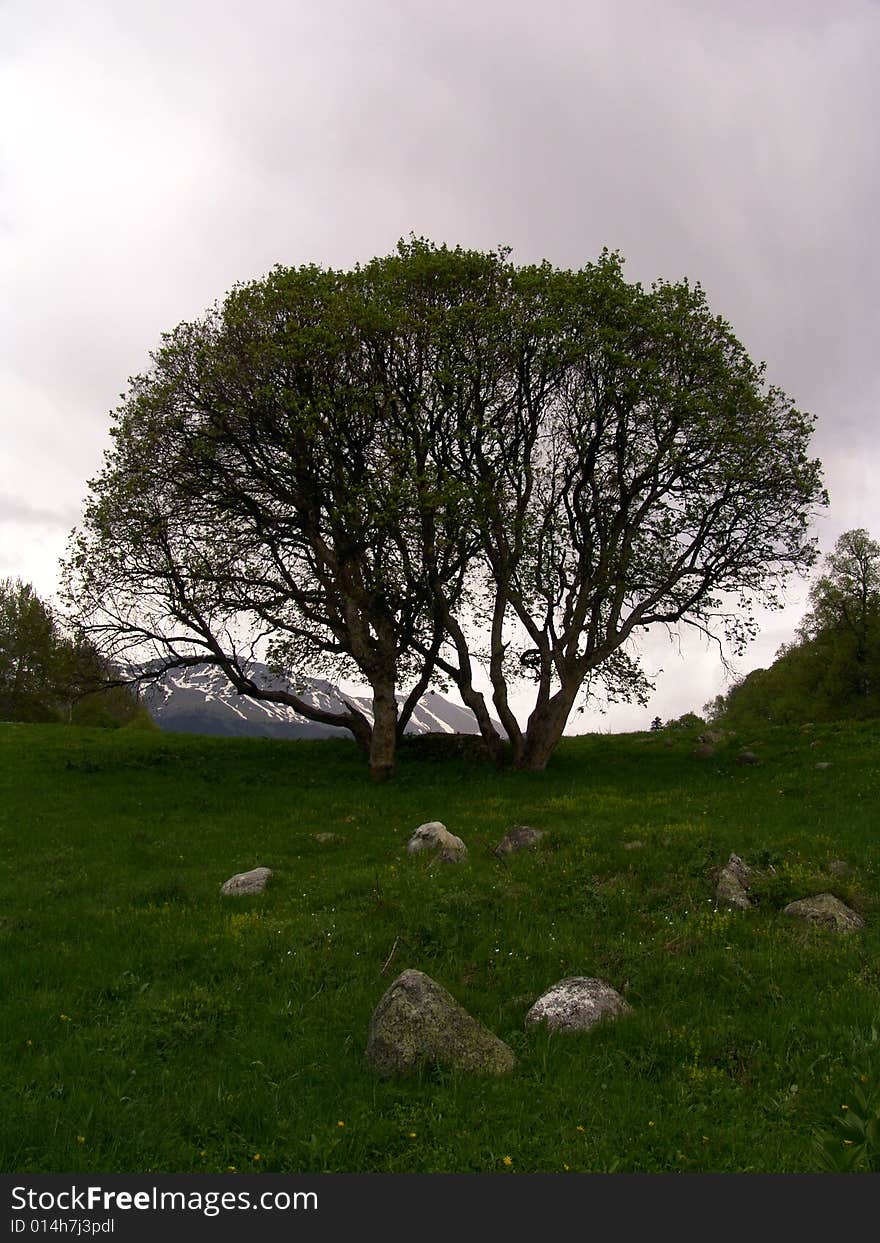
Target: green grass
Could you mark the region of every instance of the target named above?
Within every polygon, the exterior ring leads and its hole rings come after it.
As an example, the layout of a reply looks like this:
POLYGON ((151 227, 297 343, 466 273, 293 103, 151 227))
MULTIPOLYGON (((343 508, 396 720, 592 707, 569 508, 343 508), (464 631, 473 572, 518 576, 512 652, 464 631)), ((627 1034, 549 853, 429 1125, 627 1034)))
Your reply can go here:
POLYGON ((861 723, 742 736, 705 761, 692 758, 693 737, 661 733, 564 740, 545 774, 501 773, 464 758, 444 763, 404 752, 393 784, 373 787, 352 745, 228 740, 41 726, 0 726, 0 1049, 0 1168, 9 1171, 193 1172, 438 1171, 810 1171, 832 1166, 878 1169, 877 1148, 836 1124, 877 1109, 880 1045, 870 1032, 880 1013, 879 724, 861 723), (408 1080, 377 1081, 362 1065, 370 1014, 388 983, 406 966, 426 971, 513 1048, 520 1059, 512 1075, 490 1081, 431 1068, 408 1080), (524 1032, 524 1012, 546 987, 573 973, 599 976, 625 993, 635 1013, 579 1036, 524 1032), (780 914, 788 900, 831 890, 865 916, 865 931, 844 938, 804 926, 780 914), (733 850, 764 870, 757 908, 743 914, 715 910, 712 873, 733 850), (412 829, 438 818, 470 846, 467 865, 432 867, 404 853, 412 829), (499 863, 489 850, 515 822, 548 830, 541 850, 499 863), (226 877, 259 864, 276 872, 265 895, 221 899, 226 877), (854 872, 841 880, 826 870, 831 859, 846 858, 854 872), (736 766, 739 746, 753 746, 761 766, 736 766))

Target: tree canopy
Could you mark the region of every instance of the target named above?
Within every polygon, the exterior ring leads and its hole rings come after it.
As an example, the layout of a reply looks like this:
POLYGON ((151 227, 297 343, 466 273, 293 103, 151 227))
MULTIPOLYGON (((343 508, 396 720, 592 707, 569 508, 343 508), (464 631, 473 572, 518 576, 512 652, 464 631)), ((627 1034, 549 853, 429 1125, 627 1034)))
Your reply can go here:
POLYGON ((306 716, 350 728, 378 778, 392 772, 395 744, 417 700, 433 680, 453 681, 496 757, 503 744, 491 718, 497 713, 518 767, 543 769, 584 689, 597 684, 610 696, 645 698, 648 688, 633 642, 640 629, 685 623, 742 645, 753 631, 750 603, 773 603, 787 574, 812 564, 816 552, 807 532, 814 505, 824 503, 819 463, 807 455, 812 420, 766 380, 724 320, 712 314, 698 284, 658 282, 648 290, 624 280, 620 256, 606 252, 579 271, 511 264, 507 250, 476 252, 411 238, 393 254, 349 271, 278 267, 266 278, 237 287, 206 315, 165 335, 147 373, 133 378, 113 421, 114 444, 91 490, 67 560, 67 591, 81 622, 109 656, 149 662, 153 672, 207 661, 220 666, 241 693, 287 702, 306 716), (297 677, 316 671, 364 679, 373 690, 372 717, 347 702, 339 713, 316 709, 297 693, 297 677), (267 691, 249 677, 249 657, 262 648, 290 677, 289 691, 267 691), (510 708, 511 688, 526 680, 534 687, 534 707, 524 728, 510 708), (491 704, 479 688, 479 670, 489 674, 491 704))

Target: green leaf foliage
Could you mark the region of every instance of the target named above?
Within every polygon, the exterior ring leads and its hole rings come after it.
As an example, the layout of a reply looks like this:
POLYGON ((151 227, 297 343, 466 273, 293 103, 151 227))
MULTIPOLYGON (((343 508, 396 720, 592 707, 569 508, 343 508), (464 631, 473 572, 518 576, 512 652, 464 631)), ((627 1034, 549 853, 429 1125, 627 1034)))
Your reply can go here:
POLYGON ((735 684, 713 711, 715 718, 737 729, 760 724, 789 724, 813 721, 874 718, 880 715, 880 546, 861 529, 845 532, 837 541, 810 593, 811 608, 801 624, 795 642, 782 647, 770 669, 757 669, 735 684))
POLYGON ((54 612, 37 594, 32 586, 19 580, 0 580, 0 720, 31 723, 64 721, 82 724, 117 726, 145 716, 130 692, 125 686, 110 686, 111 672, 93 644, 83 637, 66 633, 54 612))
POLYGON ((491 716, 501 719, 517 768, 544 768, 580 696, 647 701, 652 685, 639 663, 636 636, 652 626, 689 625, 741 648, 755 632, 752 603, 776 605, 785 578, 816 558, 808 530, 814 507, 825 502, 820 464, 807 453, 814 420, 771 384, 696 283, 658 281, 648 289, 624 279, 622 257, 607 250, 577 271, 511 263, 506 247, 483 253, 412 237, 394 252, 344 273, 306 264, 237 287, 201 318, 165 334, 147 373, 134 377, 114 420, 112 449, 91 491, 67 561, 67 593, 79 620, 107 657, 145 660, 153 671, 210 661, 244 694, 267 697, 248 677, 248 656, 260 651, 295 684, 304 674, 359 678, 373 689, 372 721, 350 705, 340 714, 309 707, 294 691, 272 693, 307 716, 351 729, 378 776, 393 769, 395 742, 423 690, 443 679, 455 684, 496 758, 502 745, 491 716), (534 688, 535 706, 524 729, 508 706, 511 690, 524 681, 534 688), (481 667, 491 681, 491 706, 477 687, 481 667))

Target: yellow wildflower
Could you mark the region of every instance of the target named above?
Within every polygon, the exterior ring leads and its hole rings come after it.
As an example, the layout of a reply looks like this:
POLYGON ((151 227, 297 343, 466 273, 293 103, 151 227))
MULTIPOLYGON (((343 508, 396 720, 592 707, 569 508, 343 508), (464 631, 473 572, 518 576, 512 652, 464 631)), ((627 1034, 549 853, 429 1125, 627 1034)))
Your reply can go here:
POLYGON ((512 1157, 508 1155, 503 1157, 503 1165, 510 1167, 512 1164, 512 1157))

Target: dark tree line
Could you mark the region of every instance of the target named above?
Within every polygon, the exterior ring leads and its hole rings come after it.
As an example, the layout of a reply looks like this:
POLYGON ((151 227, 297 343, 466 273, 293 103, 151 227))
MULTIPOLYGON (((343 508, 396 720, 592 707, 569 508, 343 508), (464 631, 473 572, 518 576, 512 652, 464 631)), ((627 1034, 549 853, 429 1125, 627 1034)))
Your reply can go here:
POLYGON ((854 719, 880 716, 880 545, 862 528, 843 533, 810 591, 810 606, 793 642, 782 647, 770 668, 755 670, 733 685, 728 693, 707 706, 714 720, 737 728, 827 720, 854 719))
POLYGON ((115 725, 133 719, 138 713, 138 706, 130 691, 121 685, 112 688, 113 673, 89 639, 68 633, 53 610, 38 595, 32 586, 19 580, 0 580, 0 720, 18 722, 71 722, 82 724, 115 725))
POLYGON ((286 702, 307 717, 350 729, 378 779, 393 771, 395 746, 419 697, 431 683, 456 685, 496 758, 503 749, 491 715, 504 726, 516 767, 544 768, 580 695, 596 686, 612 697, 645 699, 650 688, 633 650, 640 629, 684 623, 742 645, 752 632, 751 601, 772 602, 787 573, 813 563, 814 547, 807 534, 812 507, 824 501, 819 463, 807 456, 812 420, 766 380, 723 320, 711 314, 700 286, 659 282, 649 290, 624 281, 620 259, 609 253, 579 271, 510 264, 508 253, 453 250, 413 238, 390 255, 349 271, 278 267, 265 279, 235 288, 218 307, 165 335, 148 372, 133 379, 113 422, 114 445, 90 490, 83 525, 72 537, 66 587, 80 622, 110 660, 137 658, 157 671, 209 661, 220 667, 240 693, 286 702), (365 679, 373 694, 372 720, 350 703, 337 713, 315 709, 297 694, 297 675, 320 673, 365 679), (258 650, 291 675, 289 690, 264 691, 248 676, 249 657, 258 650), (510 709, 511 690, 525 680, 534 690, 534 707, 523 727, 510 709), (479 670, 489 674, 491 699, 479 689, 479 670))

